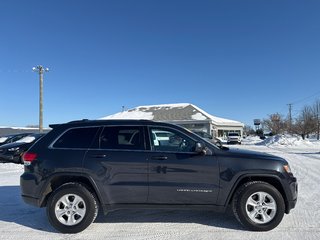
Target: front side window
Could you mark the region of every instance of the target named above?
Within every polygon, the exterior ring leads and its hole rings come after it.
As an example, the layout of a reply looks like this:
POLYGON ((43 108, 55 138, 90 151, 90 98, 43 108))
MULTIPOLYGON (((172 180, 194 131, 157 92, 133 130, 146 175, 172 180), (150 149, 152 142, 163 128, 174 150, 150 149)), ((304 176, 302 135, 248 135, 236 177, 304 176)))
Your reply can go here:
POLYGON ((154 151, 158 151, 179 152, 194 152, 195 150, 196 142, 180 132, 169 129, 163 128, 150 128, 151 144, 154 151))
POLYGON ((93 140, 93 139, 99 128, 100 127, 86 127, 84 128, 77 128, 71 129, 65 132, 53 145, 54 148, 74 148, 78 149, 89 148, 93 140))
POLYGON ((103 149, 113 149, 134 150, 145 150, 144 145, 142 128, 138 126, 111 126, 109 127, 105 127, 100 137, 100 148, 103 149))

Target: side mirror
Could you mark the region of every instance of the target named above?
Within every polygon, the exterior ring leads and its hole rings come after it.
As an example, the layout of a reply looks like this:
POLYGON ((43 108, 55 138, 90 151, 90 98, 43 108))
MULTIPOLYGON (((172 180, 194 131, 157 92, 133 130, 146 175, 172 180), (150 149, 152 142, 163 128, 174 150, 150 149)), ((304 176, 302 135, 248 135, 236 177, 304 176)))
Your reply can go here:
POLYGON ((222 148, 223 147, 221 141, 216 141, 215 144, 217 146, 220 148, 222 148))
POLYGON ((206 155, 207 151, 205 145, 202 143, 198 142, 199 143, 196 143, 195 153, 196 152, 202 155, 206 155))

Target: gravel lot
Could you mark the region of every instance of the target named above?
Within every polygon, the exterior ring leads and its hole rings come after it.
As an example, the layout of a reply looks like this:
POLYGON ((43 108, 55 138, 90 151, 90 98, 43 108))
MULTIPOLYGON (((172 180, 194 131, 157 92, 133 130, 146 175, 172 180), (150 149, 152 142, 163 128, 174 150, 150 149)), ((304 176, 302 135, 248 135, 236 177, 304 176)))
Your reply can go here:
POLYGON ((57 233, 49 224, 46 215, 45 209, 35 208, 24 203, 20 197, 19 177, 23 171, 23 166, 5 163, 0 163, 0 239, 42 239, 129 239, 203 239, 291 239, 320 239, 320 154, 320 149, 314 148, 283 147, 273 148, 263 146, 243 145, 238 148, 242 148, 271 153, 286 158, 289 162, 299 184, 299 196, 297 205, 289 215, 285 215, 281 224, 274 230, 267 232, 251 232, 244 230, 229 211, 223 214, 201 211, 127 210, 121 210, 109 213, 107 216, 99 215, 96 221, 83 232, 78 234, 72 235, 57 233))

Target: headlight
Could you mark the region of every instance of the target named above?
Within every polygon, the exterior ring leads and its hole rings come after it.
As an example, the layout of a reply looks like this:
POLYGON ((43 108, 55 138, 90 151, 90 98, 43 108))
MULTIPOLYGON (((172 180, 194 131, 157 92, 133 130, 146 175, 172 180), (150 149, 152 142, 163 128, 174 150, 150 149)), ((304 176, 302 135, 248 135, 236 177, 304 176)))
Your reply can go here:
POLYGON ((20 149, 19 147, 16 147, 8 149, 8 151, 12 152, 17 151, 20 149))
POLYGON ((283 166, 285 171, 289 174, 292 174, 290 166, 288 164, 283 166))

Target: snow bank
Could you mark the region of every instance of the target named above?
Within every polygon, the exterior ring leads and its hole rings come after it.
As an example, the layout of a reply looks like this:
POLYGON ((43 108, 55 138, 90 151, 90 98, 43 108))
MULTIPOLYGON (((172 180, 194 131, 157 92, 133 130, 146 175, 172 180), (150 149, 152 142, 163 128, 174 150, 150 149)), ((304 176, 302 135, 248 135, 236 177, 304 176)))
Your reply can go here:
POLYGON ((249 145, 255 145, 262 142, 264 140, 261 140, 259 136, 248 136, 242 139, 242 144, 249 145))
POLYGON ((306 147, 319 146, 320 148, 320 141, 311 141, 308 139, 303 140, 301 136, 295 135, 281 134, 283 135, 277 135, 270 137, 259 143, 257 143, 257 145, 274 146, 276 146, 281 147, 281 146, 285 147, 289 146, 302 147, 306 147))
MULTIPOLYGON (((7 128, 17 130, 37 130, 40 128, 30 127, 18 127, 4 126, 0 126, 0 128, 7 128)), ((51 129, 49 128, 44 128, 47 129, 51 129)))
POLYGON ((6 173, 17 172, 22 172, 24 168, 25 167, 21 164, 7 163, 0 163, 0 174, 6 173))

